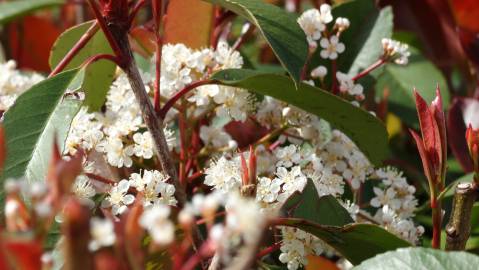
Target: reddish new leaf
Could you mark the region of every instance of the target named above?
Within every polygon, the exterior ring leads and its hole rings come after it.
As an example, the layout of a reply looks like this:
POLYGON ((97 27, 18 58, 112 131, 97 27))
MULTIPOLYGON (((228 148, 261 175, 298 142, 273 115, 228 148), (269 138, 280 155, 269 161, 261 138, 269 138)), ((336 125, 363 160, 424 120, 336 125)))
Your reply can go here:
POLYGON ((156 45, 154 33, 153 33, 142 26, 139 26, 134 28, 130 30, 129 34, 133 41, 133 49, 141 54, 147 58, 151 57, 154 53, 156 49, 156 45))
POLYGON ((414 92, 416 104, 422 137, 424 144, 424 148, 425 152, 428 156, 430 175, 430 180, 435 181, 440 169, 440 157, 442 154, 440 132, 432 111, 431 111, 426 102, 419 94, 415 89, 414 92))
MULTIPOLYGON (((412 136, 415 141, 421 158, 423 165, 424 172, 428 180, 431 180, 432 173, 431 171, 429 157, 427 154, 426 150, 425 150, 423 142, 420 136, 414 131, 410 129, 410 132, 412 136)), ((430 185, 432 184, 431 182, 430 185)))
POLYGON ((432 113, 438 128, 440 138, 441 154, 439 157, 439 164, 441 164, 441 176, 445 176, 446 171, 447 151, 447 143, 446 124, 445 115, 443 109, 443 104, 440 90, 437 84, 436 91, 436 98, 433 100, 431 105, 432 113))

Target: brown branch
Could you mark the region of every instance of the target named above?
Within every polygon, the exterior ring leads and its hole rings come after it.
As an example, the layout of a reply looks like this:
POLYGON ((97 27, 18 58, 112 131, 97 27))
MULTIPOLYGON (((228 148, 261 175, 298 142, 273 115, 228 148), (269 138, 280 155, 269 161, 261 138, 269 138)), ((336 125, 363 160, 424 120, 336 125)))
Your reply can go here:
POLYGON ((449 222, 446 227, 446 232, 447 236, 446 243, 446 250, 464 250, 468 239, 470 235, 471 226, 470 222, 472 209, 474 203, 477 196, 477 190, 476 186, 470 183, 459 183, 456 188, 454 196, 453 206, 449 222))

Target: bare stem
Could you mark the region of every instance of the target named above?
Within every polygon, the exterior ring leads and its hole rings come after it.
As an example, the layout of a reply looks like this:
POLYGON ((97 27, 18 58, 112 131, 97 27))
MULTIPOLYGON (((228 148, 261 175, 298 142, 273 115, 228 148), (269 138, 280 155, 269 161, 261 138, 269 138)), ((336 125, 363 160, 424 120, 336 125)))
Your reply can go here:
POLYGON ((435 198, 433 198, 431 202, 432 215, 433 227, 432 248, 438 249, 440 248, 441 238, 442 218, 442 214, 441 201, 439 201, 435 198))
POLYGON ((472 209, 474 203, 477 195, 477 191, 474 184, 469 183, 459 183, 455 190, 453 205, 450 220, 446 227, 447 240, 446 241, 446 250, 464 250, 467 241, 470 235, 471 226, 470 222, 472 209))
POLYGON ((383 64, 387 62, 382 58, 380 59, 364 70, 360 73, 355 76, 355 77, 351 80, 356 81, 361 78, 367 75, 374 70, 379 67, 383 65, 383 64))

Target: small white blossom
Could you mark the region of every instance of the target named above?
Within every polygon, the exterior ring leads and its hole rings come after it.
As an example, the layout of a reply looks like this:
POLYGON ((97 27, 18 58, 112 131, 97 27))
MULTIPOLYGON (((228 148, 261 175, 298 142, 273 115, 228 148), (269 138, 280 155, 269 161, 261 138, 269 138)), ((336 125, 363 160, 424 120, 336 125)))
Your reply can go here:
POLYGON ((314 78, 318 78, 323 79, 327 74, 327 70, 325 66, 319 66, 317 67, 311 71, 311 77, 314 78))
POLYGON ((407 44, 404 44, 398 41, 392 40, 393 39, 384 38, 383 40, 382 38, 383 52, 383 57, 387 58, 388 59, 392 59, 396 64, 401 65, 405 65, 408 63, 408 59, 410 55, 409 48, 407 44))
POLYGON ((153 157, 154 151, 154 143, 150 132, 148 131, 147 131, 143 133, 136 133, 133 135, 133 139, 135 143, 133 150, 135 155, 138 157, 143 157, 147 159, 149 159, 153 157))
POLYGON ((159 245, 164 246, 170 244, 174 241, 175 234, 175 228, 173 223, 169 219, 170 211, 170 207, 160 204, 146 209, 141 216, 139 220, 139 224, 148 231, 154 242, 159 245))
POLYGON ((326 29, 325 24, 320 20, 321 15, 318 9, 310 9, 301 14, 301 16, 296 20, 305 33, 310 46, 316 47, 316 41, 320 39, 323 31, 326 29))
POLYGON ((350 21, 346 18, 342 17, 338 17, 335 22, 335 27, 341 32, 347 29, 350 25, 350 21))
POLYGON ((88 206, 92 207, 95 205, 93 200, 92 199, 96 194, 95 188, 92 185, 88 177, 84 175, 79 175, 76 179, 72 187, 72 191, 75 195, 77 198, 81 199, 81 201, 85 202, 88 206))
POLYGON ((340 83, 339 88, 342 93, 347 93, 352 96, 356 96, 362 99, 364 97, 363 92, 363 87, 359 84, 355 84, 353 80, 352 81, 352 76, 349 75, 341 72, 336 72, 336 76, 339 82, 340 83))
POLYGON ((110 220, 106 219, 101 219, 97 217, 93 217, 90 221, 90 229, 91 239, 88 247, 89 247, 90 251, 95 251, 103 247, 112 246, 116 240, 116 236, 114 230, 114 225, 110 220))
POLYGON ((338 55, 345 51, 345 46, 343 43, 339 42, 339 38, 338 37, 334 35, 329 38, 322 38, 320 42, 320 46, 323 48, 320 53, 320 56, 325 59, 330 59, 332 60, 337 59, 338 55))
POLYGON ((223 156, 217 161, 212 163, 209 168, 205 169, 205 177, 204 184, 212 187, 216 189, 225 193, 233 190, 239 187, 241 183, 241 170, 238 164, 234 161, 228 160, 223 156))
POLYGON ((123 142, 119 138, 115 137, 111 137, 107 140, 105 140, 98 144, 96 149, 98 151, 106 153, 108 163, 119 168, 124 167, 132 167, 132 161, 131 157, 134 153, 133 146, 124 146, 123 142))
POLYGON ((133 195, 127 193, 130 186, 130 182, 126 180, 122 180, 111 188, 108 195, 105 199, 104 204, 105 207, 112 206, 112 213, 115 215, 119 215, 123 213, 127 208, 127 206, 133 203, 135 199, 133 195))

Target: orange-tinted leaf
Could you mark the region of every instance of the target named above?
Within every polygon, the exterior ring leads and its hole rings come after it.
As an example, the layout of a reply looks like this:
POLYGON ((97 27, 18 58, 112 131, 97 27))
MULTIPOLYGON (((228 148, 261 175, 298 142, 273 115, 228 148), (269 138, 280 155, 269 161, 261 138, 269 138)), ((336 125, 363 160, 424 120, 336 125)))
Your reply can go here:
POLYGON ((479 6, 477 0, 453 0, 452 3, 453 11, 455 16, 456 22, 461 27, 474 32, 479 32, 479 19, 478 21, 479 13, 479 6))
POLYGON ((182 43, 189 47, 194 48, 209 47, 210 35, 212 27, 213 15, 214 14, 212 5, 200 0, 170 0, 167 11, 167 16, 165 24, 165 36, 164 43, 182 43))
POLYGON ((410 131, 410 132, 412 136, 416 143, 423 165, 424 172, 428 180, 432 180, 432 173, 431 171, 429 158, 424 147, 424 146, 423 142, 421 138, 415 131, 411 130, 410 131))
POLYGON ((10 35, 9 40, 13 58, 17 61, 19 68, 31 69, 42 72, 49 72, 50 68, 48 62, 50 50, 55 41, 62 31, 50 20, 42 17, 28 16, 18 23, 12 24, 10 28, 10 35))
POLYGON ((16 240, 5 240, 4 244, 5 250, 9 259, 17 267, 14 269, 25 270, 36 270, 41 269, 41 257, 43 253, 42 247, 41 243, 29 240, 16 240))
POLYGON ((133 45, 135 50, 142 54, 142 55, 151 57, 154 53, 156 49, 156 45, 154 33, 153 34, 150 30, 149 32, 145 27, 140 26, 132 29, 129 31, 130 36, 134 41, 133 45))
POLYGON ((307 270, 319 270, 317 269, 326 270, 340 270, 340 268, 333 262, 323 257, 319 256, 316 256, 310 255, 307 257, 308 263, 305 268, 307 270))

